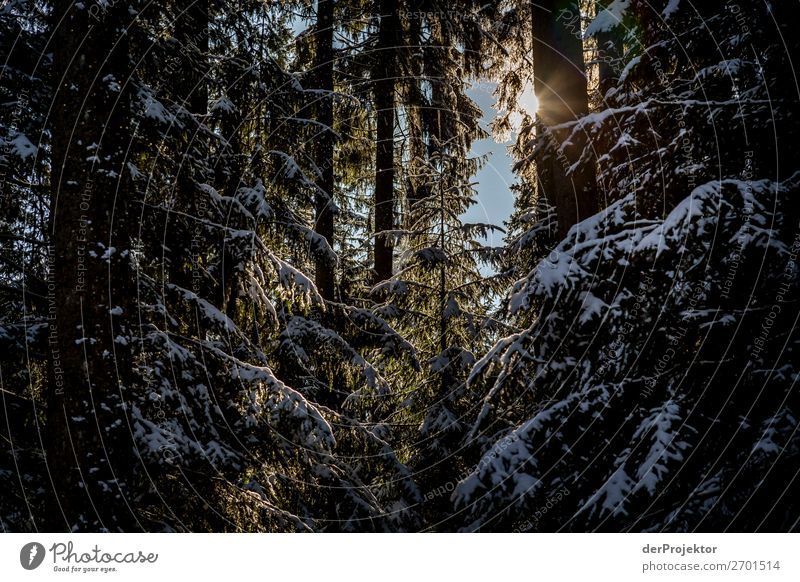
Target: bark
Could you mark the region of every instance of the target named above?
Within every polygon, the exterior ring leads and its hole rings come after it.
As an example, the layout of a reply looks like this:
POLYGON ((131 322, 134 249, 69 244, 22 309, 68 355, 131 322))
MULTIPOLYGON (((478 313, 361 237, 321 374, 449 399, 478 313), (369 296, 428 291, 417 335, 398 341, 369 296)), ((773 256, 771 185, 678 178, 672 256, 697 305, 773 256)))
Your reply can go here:
MULTIPOLYGON (((320 125, 315 152, 315 162, 320 172, 315 199, 316 214, 315 231, 327 241, 332 249, 334 245, 334 201, 335 183, 334 160, 334 136, 332 132, 334 121, 333 101, 334 79, 334 0, 318 0, 315 40, 316 49, 314 67, 317 88, 323 93, 317 96, 316 111, 316 120, 320 125)), ((329 257, 319 256, 316 260, 315 284, 322 297, 327 300, 333 300, 335 291, 335 264, 329 257)))
MULTIPOLYGON (((208 71, 209 25, 208 0, 184 0, 175 7, 174 36, 177 42, 175 53, 179 66, 171 80, 175 100, 179 102, 202 123, 208 112, 208 87, 206 76, 208 71)), ((182 212, 194 216, 198 215, 196 183, 206 181, 205 177, 196 175, 197 168, 192 159, 207 157, 208 147, 203 135, 190 125, 178 138, 182 149, 179 153, 174 206, 182 212)), ((169 254, 169 277, 171 282, 197 293, 201 292, 192 277, 192 270, 196 257, 192 256, 191 242, 196 224, 182 216, 174 216, 167 228, 169 254)), ((228 295, 226 290, 232 287, 229 273, 223 273, 223 295, 220 299, 224 305, 228 295)))
MULTIPOLYGON (((558 143, 566 137, 564 130, 554 130, 554 126, 576 120, 588 113, 588 100, 582 40, 577 32, 567 25, 569 21, 565 14, 579 14, 579 3, 575 0, 538 0, 532 3, 534 88, 539 101, 538 130, 550 133, 558 143)), ((562 238, 573 225, 597 212, 597 198, 594 165, 583 162, 568 177, 567 170, 579 160, 587 141, 586 134, 576 135, 560 155, 537 161, 538 186, 540 193, 556 206, 559 234, 562 238)))
POLYGON ((47 394, 46 459, 53 496, 49 501, 50 531, 139 530, 134 513, 132 484, 135 474, 135 458, 128 411, 134 385, 129 322, 134 316, 131 298, 136 296, 134 278, 129 260, 131 251, 130 222, 132 192, 125 157, 131 138, 131 88, 127 85, 131 72, 126 30, 132 17, 127 3, 110 4, 105 10, 95 4, 59 3, 54 13, 54 68, 57 72, 52 127, 52 234, 54 246, 50 285, 54 310, 49 323, 50 381, 47 394))
MULTIPOLYGON (((598 90, 601 103, 609 89, 616 86, 619 76, 618 70, 619 60, 623 53, 623 44, 620 31, 623 25, 621 25, 611 30, 597 33, 596 37, 597 47, 598 73, 598 90)), ((606 2, 597 2, 597 13, 603 10, 608 3, 606 2)))
POLYGON ((380 0, 380 20, 374 77, 375 106, 377 115, 375 196, 374 201, 375 223, 375 237, 374 258, 376 283, 390 279, 393 274, 393 245, 391 237, 379 234, 394 229, 394 208, 395 204, 394 185, 395 181, 394 148, 395 110, 396 106, 395 87, 397 72, 395 50, 399 48, 400 30, 401 25, 397 9, 397 3, 393 0, 380 0))
POLYGON ((175 24, 176 38, 181 46, 181 53, 186 61, 185 65, 180 72, 182 76, 180 82, 182 92, 180 96, 184 99, 185 106, 192 113, 199 115, 207 114, 208 90, 206 79, 208 71, 207 55, 209 48, 209 5, 208 0, 183 0, 177 10, 177 16, 175 24))

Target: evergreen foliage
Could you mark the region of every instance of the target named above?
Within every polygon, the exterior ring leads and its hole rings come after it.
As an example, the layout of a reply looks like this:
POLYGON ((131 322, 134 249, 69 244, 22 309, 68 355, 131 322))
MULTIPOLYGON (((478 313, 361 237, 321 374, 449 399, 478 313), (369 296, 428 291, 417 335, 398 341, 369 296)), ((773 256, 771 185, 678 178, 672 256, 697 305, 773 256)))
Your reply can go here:
POLYGON ((82 2, 11 0, 0 8, 0 191, 0 526, 3 531, 715 531, 796 530, 798 526, 798 257, 800 251, 798 90, 793 69, 800 56, 790 3, 696 3, 680 0, 574 2, 365 0, 82 2), (474 154, 476 142, 489 137, 470 88, 496 82, 495 138, 513 137, 515 211, 505 225, 470 223, 464 215, 478 201, 493 202, 475 178, 486 160, 474 154), (559 80, 559 68, 542 56, 542 30, 577 66, 561 110, 523 108, 525 92, 559 80), (502 249, 484 243, 494 231, 506 232, 502 249))

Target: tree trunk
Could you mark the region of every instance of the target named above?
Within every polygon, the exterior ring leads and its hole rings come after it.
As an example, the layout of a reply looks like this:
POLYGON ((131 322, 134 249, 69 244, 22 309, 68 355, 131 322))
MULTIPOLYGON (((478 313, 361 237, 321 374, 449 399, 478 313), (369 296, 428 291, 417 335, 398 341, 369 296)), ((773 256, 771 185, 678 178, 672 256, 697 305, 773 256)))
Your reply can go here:
MULTIPOLYGON (((326 239, 332 249, 334 245, 334 195, 335 189, 333 124, 334 120, 333 102, 334 80, 334 0, 318 0, 315 39, 316 48, 315 53, 314 72, 316 79, 316 87, 322 92, 317 96, 316 109, 316 120, 320 125, 316 139, 316 164, 320 172, 315 198, 316 214, 315 232, 326 239)), ((319 256, 316 260, 315 284, 322 297, 327 300, 333 300, 335 291, 335 264, 329 257, 319 256)))
MULTIPOLYGON (((551 129, 555 126, 575 120, 588 113, 587 83, 583 54, 583 44, 578 32, 567 27, 569 20, 567 14, 579 14, 579 3, 575 0, 538 0, 532 3, 534 87, 539 103, 538 117, 539 131, 550 132, 558 144, 568 135, 565 131, 551 129)), ((575 136, 563 151, 563 155, 550 156, 548 160, 537 161, 538 187, 543 195, 555 205, 560 236, 565 236, 571 227, 597 211, 597 199, 594 166, 583 162, 567 177, 567 170, 578 161, 587 142, 587 135, 581 134, 575 136)))
POLYGON ((206 115, 208 110, 208 90, 206 78, 208 71, 208 63, 207 58, 209 47, 209 9, 208 0, 183 0, 179 5, 177 18, 175 23, 176 37, 180 44, 182 53, 187 62, 185 67, 181 72, 183 76, 180 81, 185 106, 192 113, 198 115, 206 115))
POLYGON ((394 184, 395 180, 394 155, 395 104, 396 54, 399 43, 400 22, 397 10, 397 3, 393 0, 380 0, 380 20, 374 77, 375 105, 377 117, 375 193, 374 197, 375 227, 375 237, 374 258, 376 283, 390 279, 393 274, 393 246, 392 237, 380 234, 394 229, 394 184))
MULTIPOLYGON (((623 45, 620 33, 621 24, 619 26, 607 31, 598 32, 596 36, 597 48, 598 74, 598 91, 601 104, 609 89, 615 86, 618 80, 618 64, 623 52, 623 45)), ((608 1, 598 2, 596 4, 596 10, 598 14, 607 7, 608 1)))
MULTIPOLYGON (((181 0, 175 8, 174 36, 178 43, 175 53, 179 63, 174 79, 170 79, 175 100, 181 103, 199 122, 203 122, 208 112, 208 90, 206 78, 208 67, 207 57, 209 45, 209 21, 208 0, 181 0)), ((208 150, 206 141, 197 128, 190 125, 180 136, 179 168, 177 172, 175 208, 188 215, 197 216, 198 211, 196 183, 205 181, 204 177, 195 175, 198 166, 192 160, 207 157, 208 150)), ((184 216, 175 215, 167 229, 169 252, 169 277, 171 282, 196 293, 202 292, 193 278, 192 268, 196 268, 191 242, 196 224, 184 216)), ((229 272, 223 272, 223 289, 231 287, 229 272)), ((227 292, 223 291, 222 304, 227 300, 227 292)))
POLYGON ((133 343, 128 325, 134 315, 135 281, 131 269, 130 209, 132 193, 125 157, 132 138, 129 123, 131 116, 131 71, 126 30, 132 17, 127 3, 115 3, 102 10, 97 4, 57 3, 53 46, 56 80, 52 137, 52 226, 54 264, 50 277, 56 316, 50 320, 50 379, 47 414, 46 459, 54 496, 50 501, 51 531, 137 530, 131 487, 135 471, 135 458, 128 412, 133 386, 131 347, 133 343))

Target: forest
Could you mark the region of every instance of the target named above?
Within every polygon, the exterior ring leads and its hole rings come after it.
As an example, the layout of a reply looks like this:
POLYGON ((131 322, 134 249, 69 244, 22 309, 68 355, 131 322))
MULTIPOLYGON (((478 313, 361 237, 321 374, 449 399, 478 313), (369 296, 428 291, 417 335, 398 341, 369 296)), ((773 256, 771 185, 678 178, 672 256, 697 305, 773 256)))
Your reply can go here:
POLYGON ((800 196, 800 3, 791 0, 3 0, 0 20, 0 532, 787 532, 800 530, 799 311, 800 196), (498 220, 471 220, 475 207, 495 207, 500 193, 476 177, 487 165, 507 163, 512 170, 513 213, 498 220), (509 145, 501 158, 476 153, 486 139, 509 145), (490 110, 476 103, 475 91, 492 92, 490 110))

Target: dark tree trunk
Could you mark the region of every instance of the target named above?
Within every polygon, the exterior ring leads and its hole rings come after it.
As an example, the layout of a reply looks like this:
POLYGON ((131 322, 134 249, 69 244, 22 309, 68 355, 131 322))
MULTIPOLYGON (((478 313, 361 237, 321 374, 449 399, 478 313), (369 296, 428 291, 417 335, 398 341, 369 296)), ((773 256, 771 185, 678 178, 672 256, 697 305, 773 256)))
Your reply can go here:
MULTIPOLYGON (((404 224, 405 228, 412 229, 414 222, 414 215, 412 211, 417 203, 428 196, 427 181, 421 177, 425 172, 424 160, 429 150, 426 140, 427 119, 429 115, 423 90, 423 85, 426 79, 424 65, 428 60, 422 54, 410 60, 408 78, 403 79, 407 106, 406 117, 407 145, 409 157, 409 171, 406 179, 407 183, 405 190, 407 206, 404 224)), ((422 31, 422 20, 418 18, 409 19, 406 39, 409 46, 422 46, 424 42, 422 31)))
MULTIPOLYGON (((226 153, 232 158, 226 169, 229 173, 222 179, 224 195, 229 199, 233 199, 241 184, 243 165, 240 152, 244 151, 241 135, 242 116, 238 111, 223 113, 221 122, 222 134, 227 142, 226 153)), ((232 321, 237 322, 238 287, 239 273, 234 268, 235 258, 231 252, 231 245, 225 245, 223 260, 223 303, 226 314, 232 321)), ((192 261, 197 261, 199 257, 194 256, 192 261)), ((200 289, 192 289, 197 293, 200 289)))
POLYGON ((395 173, 394 162, 395 94, 395 84, 397 75, 396 50, 399 46, 400 33, 400 21, 395 0, 380 0, 380 20, 374 77, 375 105, 377 116, 375 197, 374 195, 375 233, 374 261, 375 265, 375 282, 382 282, 393 276, 393 245, 391 237, 379 234, 394 229, 394 191, 395 173))
MULTIPOLYGON (((611 30, 600 32, 596 34, 597 50, 598 72, 598 91, 601 103, 609 89, 615 86, 618 80, 618 67, 623 51, 623 45, 620 30, 622 25, 611 30)), ((597 14, 605 8, 608 2, 596 2, 597 14)))
POLYGON ((181 70, 180 87, 185 106, 192 114, 203 115, 207 114, 208 92, 206 78, 208 71, 207 55, 209 48, 209 5, 208 0, 182 0, 177 9, 177 16, 175 24, 176 38, 181 45, 180 49, 185 61, 185 66, 181 70))
POLYGON ((131 186, 125 160, 130 141, 131 71, 126 30, 132 17, 127 3, 113 3, 105 11, 95 4, 59 3, 54 15, 54 70, 58 71, 52 125, 52 231, 55 261, 51 276, 56 318, 50 321, 50 382, 48 398, 46 460, 54 494, 48 513, 53 521, 47 526, 54 531, 139 530, 133 507, 132 483, 135 473, 135 457, 128 414, 133 388, 132 340, 128 325, 134 315, 135 282, 130 264, 131 242, 131 186))
MULTIPOLYGON (((208 71, 209 25, 208 0, 183 0, 175 6, 174 36, 178 44, 174 55, 179 61, 173 78, 166 81, 172 83, 173 98, 180 103, 201 123, 208 112, 208 91, 206 76, 208 71)), ((198 216, 196 183, 205 181, 204 177, 196 175, 197 167, 193 160, 207 157, 207 143, 201 132, 189 124, 185 130, 175 128, 183 132, 178 141, 183 149, 179 154, 174 207, 191 216, 198 216)), ((171 282, 197 293, 201 290, 194 287, 197 283, 191 275, 196 259, 192 254, 191 242, 197 224, 183 216, 174 215, 167 229, 169 253, 169 277, 171 282)), ((229 273, 223 273, 223 289, 231 288, 229 273)), ((222 304, 227 299, 227 292, 223 291, 222 304)))
MULTIPOLYGON (((316 215, 315 232, 326 239, 332 249, 334 245, 334 195, 335 189, 333 124, 334 120, 333 101, 334 79, 334 0, 318 0, 315 40, 316 49, 314 67, 316 86, 322 93, 317 96, 316 109, 316 121, 320 124, 315 151, 316 164, 321 174, 317 183, 317 192, 315 196, 316 215)), ((333 300, 335 289, 335 264, 329 257, 319 256, 316 260, 315 284, 322 297, 327 300, 333 300)))
MULTIPOLYGON (((531 4, 534 41, 533 45, 534 89, 539 101, 538 122, 540 131, 551 132, 556 140, 566 137, 565 131, 550 129, 554 126, 576 120, 588 113, 588 99, 582 41, 578 32, 567 26, 569 20, 565 14, 579 14, 579 3, 575 0, 538 0, 531 4)), ((564 150, 563 155, 553 156, 542 162, 537 161, 538 185, 542 194, 555 205, 558 221, 559 234, 563 237, 573 225, 598 211, 594 169, 591 164, 581 163, 576 171, 567 176, 567 171, 579 158, 587 142, 587 135, 581 134, 576 136, 564 150)))

